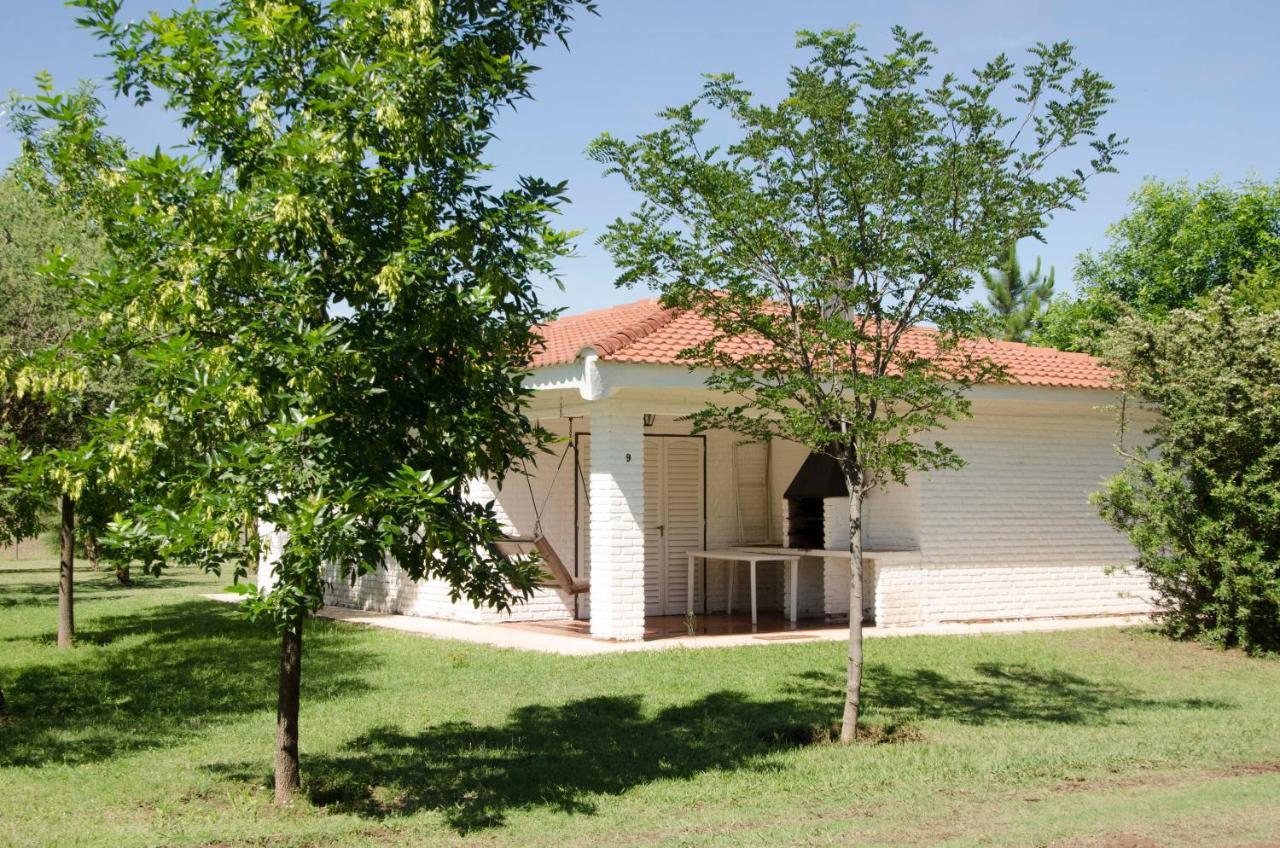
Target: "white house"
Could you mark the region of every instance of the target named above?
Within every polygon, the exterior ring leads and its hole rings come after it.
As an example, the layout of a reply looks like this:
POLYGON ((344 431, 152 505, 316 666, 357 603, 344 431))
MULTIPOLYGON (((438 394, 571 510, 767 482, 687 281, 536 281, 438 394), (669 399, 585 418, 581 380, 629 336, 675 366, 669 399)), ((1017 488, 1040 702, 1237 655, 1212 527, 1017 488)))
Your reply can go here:
MULTIPOLYGON (((736 547, 774 558, 757 565, 756 596, 761 615, 776 620, 793 610, 800 619, 832 620, 848 614, 848 558, 838 553, 847 543, 847 503, 840 491, 820 491, 822 474, 799 474, 808 452, 793 443, 747 444, 728 431, 693 435, 682 418, 709 399, 702 375, 676 362, 676 355, 709 330, 704 320, 645 301, 561 318, 543 329, 545 343, 528 382, 537 391, 529 414, 566 439, 556 452, 501 487, 476 480, 474 496, 495 501, 514 535, 541 533, 586 592, 548 586, 508 615, 450 600, 445 586, 432 580, 415 583, 397 570, 377 572, 351 585, 332 579, 328 601, 336 605, 470 621, 579 620, 597 639, 640 640, 648 622, 687 614, 691 585, 695 615, 709 619, 728 610, 732 583, 734 608, 744 614, 751 602, 750 564, 723 559, 736 547)), ((868 496, 865 523, 868 549, 866 613, 882 629, 954 622, 1132 615, 1149 611, 1146 580, 1122 569, 1133 557, 1127 542, 1100 520, 1087 498, 1118 466, 1108 373, 1090 356, 991 341, 985 351, 1006 368, 1013 382, 973 390, 973 418, 951 424, 942 436, 968 463, 961 471, 937 473, 868 496)))

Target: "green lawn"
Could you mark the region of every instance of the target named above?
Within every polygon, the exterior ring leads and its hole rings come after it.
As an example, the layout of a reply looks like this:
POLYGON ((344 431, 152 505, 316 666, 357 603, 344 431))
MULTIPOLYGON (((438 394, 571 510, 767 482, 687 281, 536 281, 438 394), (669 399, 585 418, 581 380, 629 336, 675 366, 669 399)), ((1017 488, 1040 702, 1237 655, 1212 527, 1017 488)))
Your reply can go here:
POLYGON ((815 643, 562 659, 320 622, 308 626, 304 659, 303 762, 308 800, 288 810, 273 809, 268 788, 274 720, 275 640, 265 630, 236 619, 234 608, 197 597, 222 585, 217 579, 182 573, 120 589, 108 574, 81 573, 77 612, 81 646, 69 653, 53 647, 56 594, 51 561, 0 563, 0 682, 9 706, 0 728, 0 845, 266 845, 273 846, 514 844, 524 846, 678 845, 1267 845, 1280 838, 1280 663, 1167 642, 1147 632, 1105 630, 1021 636, 907 638, 869 641, 866 696, 873 725, 896 727, 895 742, 857 746, 801 745, 802 729, 835 719, 840 701, 842 645, 815 643))

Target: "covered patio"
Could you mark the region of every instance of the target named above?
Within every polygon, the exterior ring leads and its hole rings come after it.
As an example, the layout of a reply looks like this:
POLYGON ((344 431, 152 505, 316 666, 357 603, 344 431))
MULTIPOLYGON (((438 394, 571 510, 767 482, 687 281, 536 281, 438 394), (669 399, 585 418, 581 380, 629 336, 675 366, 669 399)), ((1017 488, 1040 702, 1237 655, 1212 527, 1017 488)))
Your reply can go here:
MULTIPOLYGON (((849 613, 848 497, 840 473, 796 443, 755 443, 729 431, 694 432, 688 416, 724 398, 707 388, 707 372, 687 368, 679 353, 707 336, 700 316, 641 302, 560 318, 549 325, 526 378, 529 416, 558 437, 550 450, 499 480, 471 480, 468 496, 495 509, 509 536, 499 553, 519 557, 537 549, 550 571, 547 583, 509 610, 486 607, 454 593, 443 579, 412 580, 401 568, 382 569, 350 583, 330 574, 325 601, 336 606, 503 627, 502 633, 536 634, 514 622, 551 626, 579 645, 585 635, 598 643, 677 644, 687 640, 752 639, 843 629, 849 613)), ((876 632, 958 623, 1138 615, 1150 612, 1149 585, 1142 575, 1114 567, 1132 558, 1132 547, 1099 517, 1088 496, 1118 468, 1106 373, 1091 357, 992 341, 992 355, 1018 379, 1014 385, 982 385, 969 391, 974 415, 937 434, 965 460, 966 468, 915 475, 867 494, 863 511, 863 621, 874 621, 876 632)))
MULTIPOLYGON (((564 439, 556 452, 529 469, 526 482, 508 480, 493 496, 515 536, 543 535, 561 563, 564 578, 552 582, 560 615, 542 592, 510 626, 611 641, 644 641, 738 635, 807 638, 820 629, 847 632, 849 588, 846 491, 813 489, 814 475, 802 473, 811 463, 808 451, 793 443, 754 444, 729 431, 692 432, 686 417, 704 402, 701 391, 674 387, 665 392, 617 387, 594 400, 549 387, 538 394, 532 416, 564 439)), ((878 527, 881 539, 869 530, 865 574, 864 620, 874 621, 876 587, 885 566, 916 565, 920 555, 911 544, 915 508, 911 492, 901 489, 868 501, 868 527, 878 527)))

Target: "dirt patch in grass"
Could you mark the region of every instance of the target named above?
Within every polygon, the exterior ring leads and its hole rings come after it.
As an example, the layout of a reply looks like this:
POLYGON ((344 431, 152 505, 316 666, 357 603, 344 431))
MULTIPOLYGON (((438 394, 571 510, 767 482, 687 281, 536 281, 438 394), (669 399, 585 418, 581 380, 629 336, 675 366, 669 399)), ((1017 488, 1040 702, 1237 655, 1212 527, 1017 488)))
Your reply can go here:
POLYGON ((1280 773, 1280 761, 1274 762, 1244 764, 1230 768, 1219 770, 1224 776, 1246 775, 1251 775, 1275 773, 1280 773))
MULTIPOLYGON (((1168 848, 1169 845, 1185 846, 1204 846, 1204 848, 1217 848, 1230 844, 1230 835, 1219 830, 1211 832, 1189 832, 1184 828, 1170 842, 1164 842, 1144 836, 1124 833, 1111 833, 1088 837, 1075 838, 1062 842, 1053 843, 1049 848, 1168 848)), ((1236 848, 1280 848, 1280 841, 1240 843, 1236 848)))
POLYGON ((1147 837, 1125 834, 1106 834, 1098 837, 1092 837, 1083 841, 1074 839, 1064 843, 1055 843, 1053 848, 1165 848, 1161 844, 1147 837))
POLYGON ((1115 657, 1177 671, 1211 671, 1230 670, 1247 666, 1258 659, 1238 649, 1226 649, 1197 641, 1176 639, 1165 634, 1155 625, 1145 625, 1114 630, 1080 631, 1076 645, 1087 644, 1091 653, 1115 657))
MULTIPOLYGON (((1124 777, 1091 779, 1082 778, 1068 779, 1048 787, 1046 794, 1068 793, 1106 789, 1121 789, 1148 786, 1170 786, 1215 779, 1280 773, 1280 761, 1246 763, 1229 766, 1182 771, 1141 773, 1124 777)), ((1039 800, 1033 796, 1026 800, 1039 800)))
MULTIPOLYGON (((1039 793, 1023 788, 998 793, 986 800, 968 800, 973 791, 966 789, 941 793, 939 798, 951 798, 950 813, 939 818, 928 817, 915 823, 915 829, 895 831, 893 844, 908 848, 931 846, 972 832, 971 828, 986 826, 1000 810, 1019 799, 1024 802, 1047 801, 1052 795, 1082 792, 1104 793, 1138 787, 1176 786, 1223 778, 1256 776, 1280 772, 1280 762, 1255 762, 1222 767, 1061 781, 1043 788, 1039 793)), ((1167 842, 1124 831, 1087 836, 1078 836, 1048 844, 1049 848, 1166 848, 1170 845, 1200 848, 1280 848, 1280 841, 1238 843, 1230 841, 1231 834, 1219 828, 1211 832, 1190 831, 1183 825, 1177 829, 1177 838, 1167 842)), ((615 846, 647 846, 657 843, 663 844, 696 834, 711 834, 728 839, 735 833, 750 834, 761 827, 761 822, 748 819, 731 825, 693 826, 646 831, 612 841, 615 846)), ((841 821, 870 823, 886 813, 880 804, 851 804, 841 810, 805 811, 804 817, 830 822, 841 821)), ((565 841, 562 846, 593 846, 599 843, 593 838, 565 841)), ((851 837, 845 836, 816 839, 815 844, 834 843, 851 837)), ((885 739, 868 737, 867 744, 884 744, 885 739)), ((839 725, 833 725, 834 738, 838 740, 839 725)), ((832 744, 810 741, 792 744, 832 744)))
MULTIPOLYGON (((1105 778, 1097 780, 1075 780, 1065 781, 1048 788, 1044 796, 1025 798, 1029 801, 1037 801, 1053 794, 1177 786, 1230 778, 1249 777, 1280 773, 1280 762, 1266 761, 1192 770, 1141 774, 1120 778, 1105 778)), ((1050 848, 1166 848, 1167 845, 1217 847, 1235 843, 1231 839, 1231 833, 1217 827, 1207 831, 1197 824, 1184 823, 1168 831, 1161 829, 1163 841, 1146 836, 1123 832, 1077 837, 1051 844, 1050 848)), ((1239 848, 1280 848, 1280 840, 1242 844, 1239 848)))

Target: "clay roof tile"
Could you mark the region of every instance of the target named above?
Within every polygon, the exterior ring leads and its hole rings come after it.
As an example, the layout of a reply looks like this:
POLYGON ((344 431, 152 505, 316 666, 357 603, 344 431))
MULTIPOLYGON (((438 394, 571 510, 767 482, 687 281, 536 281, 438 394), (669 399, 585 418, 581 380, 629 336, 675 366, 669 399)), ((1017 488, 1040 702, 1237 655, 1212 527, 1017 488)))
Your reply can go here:
MULTIPOLYGON (((625 363, 683 365, 678 356, 680 352, 710 337, 713 330, 709 320, 695 313, 663 308, 655 299, 646 299, 627 304, 561 317, 539 329, 545 344, 530 364, 535 368, 571 363, 587 348, 593 349, 602 360, 625 363)), ((1112 387, 1112 374, 1098 359, 1084 353, 1071 353, 1013 342, 983 339, 973 342, 978 352, 1004 368, 1012 382, 1023 385, 1103 389, 1112 387)), ((729 342, 728 353, 736 347, 744 354, 754 347, 753 341, 729 342)), ((930 330, 918 329, 922 343, 930 330)))

